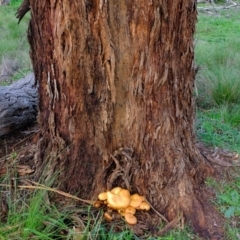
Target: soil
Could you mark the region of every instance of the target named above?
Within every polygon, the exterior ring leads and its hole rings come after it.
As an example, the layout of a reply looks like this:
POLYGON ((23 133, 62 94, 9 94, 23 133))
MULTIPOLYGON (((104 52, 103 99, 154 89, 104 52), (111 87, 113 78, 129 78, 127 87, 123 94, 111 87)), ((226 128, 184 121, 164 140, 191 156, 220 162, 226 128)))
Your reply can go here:
POLYGON ((213 188, 209 188, 204 185, 200 187, 198 194, 198 198, 200 201, 203 207, 204 213, 205 214, 206 226, 208 226, 208 230, 211 236, 211 240, 223 240, 227 239, 225 235, 225 231, 224 231, 226 219, 224 217, 218 210, 214 204, 213 202, 215 199, 215 191, 213 188))
MULTIPOLYGON (((36 150, 39 130, 37 125, 35 124, 22 131, 18 131, 4 139, 0 139, 0 177, 3 177, 5 173, 14 168, 24 179, 29 178, 34 178, 35 163, 34 160, 34 154, 36 150), (15 166, 21 166, 18 168, 15 166)), ((196 192, 205 212, 206 224, 212 240, 223 240, 227 239, 224 232, 226 220, 222 214, 218 210, 214 204, 214 201, 216 197, 215 189, 208 187, 204 184, 197 187, 196 192)), ((138 217, 139 223, 131 229, 139 236, 142 234, 147 232, 151 235, 158 235, 159 231, 157 228, 162 221, 159 216, 152 211, 145 213, 138 217), (155 226, 153 226, 153 222, 155 222, 155 226)), ((228 164, 236 160, 236 154, 216 149, 207 148, 200 144, 199 148, 204 148, 204 153, 206 156, 215 157, 216 160, 221 158, 221 154, 227 156, 228 164)), ((225 179, 226 181, 231 181, 229 172, 234 170, 230 167, 222 166, 222 159, 218 165, 215 160, 214 167, 216 172, 215 176, 219 181, 225 179)), ((175 227, 181 227, 184 225, 182 217, 181 221, 176 221, 172 223, 164 231, 160 232, 161 235, 167 231, 175 227)), ((3 206, 2 209, 0 207, 0 218, 3 214, 3 206)), ((0 201, 1 199, 1 189, 0 191, 0 201)), ((200 239, 197 235, 195 239, 200 239)), ((118 224, 118 229, 119 230, 120 225, 118 224)), ((119 219, 117 219, 118 223, 119 219)))
POLYGON ((19 164, 28 165, 34 168, 34 154, 36 147, 37 142, 38 126, 35 124, 33 124, 21 131, 17 131, 6 137, 2 138, 0 138, 0 169, 4 167, 8 167, 15 163, 19 164))

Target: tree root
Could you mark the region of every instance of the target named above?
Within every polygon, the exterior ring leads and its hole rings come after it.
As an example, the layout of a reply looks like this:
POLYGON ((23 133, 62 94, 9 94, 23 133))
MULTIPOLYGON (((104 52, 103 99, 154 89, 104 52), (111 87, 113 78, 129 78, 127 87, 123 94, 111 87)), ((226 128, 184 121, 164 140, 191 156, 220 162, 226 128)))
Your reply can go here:
POLYGON ((192 226, 195 232, 205 239, 211 239, 211 236, 208 230, 206 225, 205 218, 203 210, 203 207, 194 195, 183 198, 182 197, 179 201, 180 207, 183 212, 184 216, 186 219, 192 226))
POLYGON ((112 154, 110 154, 111 160, 112 158, 111 164, 107 167, 106 171, 110 170, 111 171, 109 175, 108 176, 107 185, 107 189, 111 189, 112 188, 117 184, 117 186, 120 182, 124 182, 124 186, 121 186, 131 191, 132 191, 131 185, 130 184, 132 179, 131 168, 132 168, 134 164, 133 151, 131 148, 120 148, 117 150, 112 154), (115 164, 115 169, 113 169, 113 164, 115 164), (121 180, 118 179, 120 178, 121 180))

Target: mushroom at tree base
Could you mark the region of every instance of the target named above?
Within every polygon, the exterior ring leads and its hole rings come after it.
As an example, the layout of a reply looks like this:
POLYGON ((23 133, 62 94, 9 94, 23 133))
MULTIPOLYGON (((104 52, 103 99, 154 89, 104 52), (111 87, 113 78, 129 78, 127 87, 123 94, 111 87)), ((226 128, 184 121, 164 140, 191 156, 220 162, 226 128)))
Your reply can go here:
MULTIPOLYGON (((125 219, 127 223, 131 225, 135 225, 137 223, 137 219, 134 215, 136 212, 136 210, 146 210, 146 211, 150 210, 150 205, 146 202, 144 197, 137 194, 130 195, 130 193, 128 190, 120 188, 121 187, 117 187, 109 191, 103 192, 98 195, 98 199, 103 202, 101 203, 107 205, 110 209, 117 210, 125 219)), ((107 212, 109 211, 105 212, 104 216, 106 220, 110 221, 114 218, 107 212)))

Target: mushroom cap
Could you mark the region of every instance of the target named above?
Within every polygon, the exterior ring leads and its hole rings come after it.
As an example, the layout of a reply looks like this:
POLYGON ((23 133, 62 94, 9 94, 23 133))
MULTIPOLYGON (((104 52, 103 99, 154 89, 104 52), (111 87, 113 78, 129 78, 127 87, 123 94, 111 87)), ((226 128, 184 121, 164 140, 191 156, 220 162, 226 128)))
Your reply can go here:
POLYGON ((111 192, 115 194, 117 194, 123 189, 120 187, 116 187, 112 189, 111 192))
POLYGON ((98 197, 99 200, 103 201, 107 199, 107 192, 103 192, 99 194, 98 197))
POLYGON ((123 189, 117 194, 120 195, 124 197, 129 198, 131 200, 130 192, 128 191, 129 190, 123 189))
POLYGON ((125 213, 125 219, 128 224, 133 225, 137 223, 137 219, 133 214, 129 213, 125 213))
POLYGON ((97 208, 99 208, 100 207, 102 202, 98 201, 94 202, 93 206, 97 208))
POLYGON ((135 207, 129 206, 125 209, 124 214, 129 213, 130 213, 134 215, 136 213, 136 209, 134 208, 135 207))
POLYGON ((113 218, 110 214, 109 212, 105 212, 104 214, 104 218, 109 221, 112 221, 113 219, 113 218))
POLYGON ((146 211, 150 210, 150 205, 146 202, 144 200, 144 203, 143 201, 139 207, 140 210, 146 210, 146 211))
POLYGON ((143 200, 142 196, 141 196, 138 194, 135 194, 131 195, 131 201, 130 206, 135 207, 133 208, 138 208, 141 204, 143 200))
POLYGON ((123 209, 128 207, 130 203, 131 199, 130 198, 130 194, 128 190, 123 189, 117 194, 115 194, 109 191, 107 193, 107 198, 108 206, 114 209, 123 209))

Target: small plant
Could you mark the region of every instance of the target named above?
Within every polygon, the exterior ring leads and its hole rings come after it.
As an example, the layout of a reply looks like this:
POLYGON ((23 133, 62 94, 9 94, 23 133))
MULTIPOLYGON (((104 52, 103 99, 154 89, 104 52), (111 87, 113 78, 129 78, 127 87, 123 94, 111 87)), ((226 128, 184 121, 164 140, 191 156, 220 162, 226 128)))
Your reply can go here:
POLYGON ((235 181, 235 186, 231 184, 232 185, 227 184, 229 185, 224 186, 223 191, 220 192, 217 196, 217 202, 220 207, 220 210, 224 213, 225 217, 229 218, 232 217, 239 217, 240 215, 240 178, 235 181))
POLYGON ((227 222, 226 220, 226 239, 232 240, 236 240, 239 239, 240 225, 240 220, 239 222, 240 216, 240 184, 239 171, 235 174, 236 176, 230 181, 226 184, 225 180, 220 181, 214 180, 216 179, 209 178, 205 181, 207 186, 215 189, 217 194, 216 195, 216 199, 214 202, 218 208, 219 208, 222 213, 228 220, 227 222))
POLYGON ((220 108, 220 113, 223 121, 230 124, 235 127, 239 128, 240 126, 240 106, 238 105, 225 105, 220 108))
POLYGON ((213 82, 212 83, 213 88, 212 91, 212 96, 214 101, 217 105, 230 104, 238 104, 240 101, 240 84, 239 73, 235 72, 231 69, 225 69, 225 71, 222 67, 213 77, 216 79, 208 79, 213 82))

